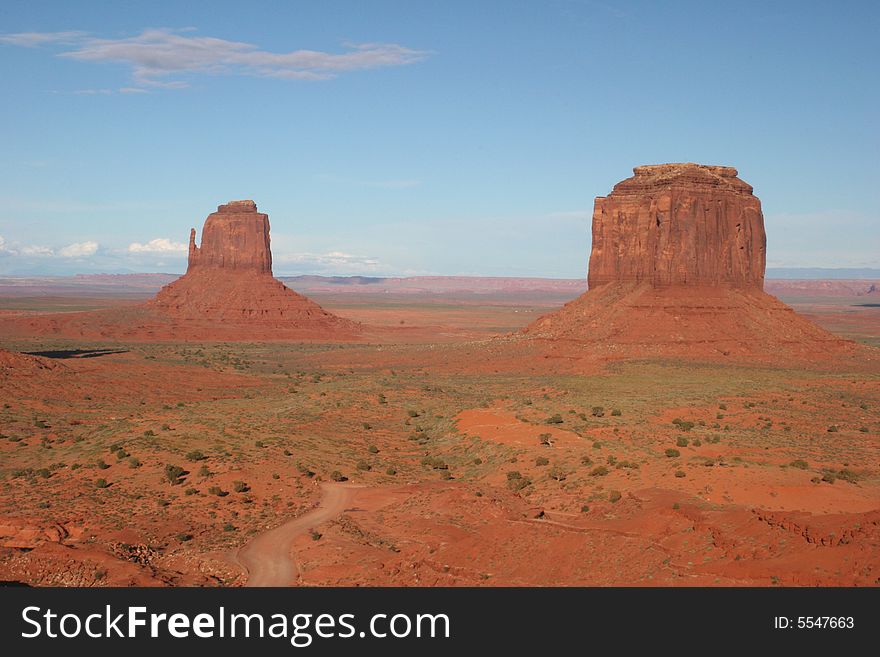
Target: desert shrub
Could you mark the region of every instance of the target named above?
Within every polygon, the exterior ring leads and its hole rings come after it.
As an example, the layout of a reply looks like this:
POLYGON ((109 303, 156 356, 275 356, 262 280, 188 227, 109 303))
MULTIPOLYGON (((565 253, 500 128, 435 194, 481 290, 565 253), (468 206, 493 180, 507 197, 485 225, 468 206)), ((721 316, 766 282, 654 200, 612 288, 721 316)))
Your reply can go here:
POLYGON ((305 465, 300 462, 296 465, 298 472, 310 478, 315 476, 315 472, 305 465))
POLYGON ((186 459, 192 462, 197 462, 203 460, 207 458, 204 453, 200 450, 192 450, 186 454, 186 459))
POLYGON ((554 480, 559 482, 563 481, 567 478, 567 474, 563 469, 558 466, 553 466, 549 472, 549 477, 554 480))
POLYGON ((694 439, 694 440, 692 444, 694 447, 698 447, 702 445, 702 443, 700 439, 694 439))
POLYGON ((136 457, 130 457, 128 460, 128 464, 129 468, 134 469, 141 467, 142 464, 140 460, 136 457))
POLYGON ((214 495, 220 497, 224 497, 228 495, 228 492, 223 490, 218 486, 211 486, 208 490, 209 494, 214 495))
POLYGON ((609 471, 607 467, 600 465, 590 471, 589 476, 603 476, 608 475, 609 471))
POLYGON ((679 447, 687 447, 689 443, 688 439, 684 437, 678 437, 676 441, 676 445, 679 447))
POLYGON ((317 541, 321 539, 323 534, 313 529, 311 530, 310 531, 310 535, 312 539, 312 540, 317 541))
POLYGON ((380 393, 377 397, 379 405, 380 404, 387 404, 387 400, 385 395, 380 393))
POLYGON ((588 456, 587 457, 586 455, 581 458, 580 463, 583 465, 588 466, 592 464, 593 463, 592 459, 588 456))
POLYGON ((223 527, 223 531, 227 532, 231 532, 236 530, 236 528, 233 524, 229 523, 225 523, 223 527))
POLYGON ((473 459, 473 464, 477 465, 481 465, 483 462, 483 460, 479 457, 473 459))
POLYGON ((604 408, 600 406, 594 406, 591 410, 591 415, 594 417, 603 417, 605 413, 604 408))
POLYGON ((192 534, 184 533, 180 533, 175 537, 181 542, 187 542, 191 540, 192 540, 193 536, 192 534))
POLYGON ((509 489, 515 492, 520 491, 527 487, 532 483, 530 479, 521 476, 517 478, 510 478, 510 473, 508 473, 508 477, 507 484, 509 489))
POLYGON ((42 478, 47 479, 51 476, 51 474, 48 468, 40 468, 35 471, 35 475, 42 478))
POLYGON ((679 430, 684 431, 690 431, 695 426, 694 422, 681 420, 680 418, 675 418, 672 423, 677 426, 679 430))
POLYGON ((848 469, 842 469, 837 472, 838 478, 851 483, 855 483, 858 479, 858 475, 854 472, 848 469))
POLYGON ((664 453, 667 457, 672 458, 678 457, 681 455, 680 454, 679 450, 671 448, 667 448, 664 453))
POLYGON ((243 493, 249 491, 250 489, 246 482, 238 480, 233 482, 233 488, 234 492, 239 493, 243 493))
POLYGON ((832 425, 828 427, 827 432, 838 432, 839 429, 837 425, 832 425))
POLYGON ((96 464, 97 468, 103 470, 109 468, 110 466, 105 462, 101 459, 97 459, 96 464))
POLYGON ((562 417, 558 412, 545 420, 545 424, 562 424, 564 421, 562 417))
POLYGON ((618 417, 622 415, 622 411, 619 409, 613 409, 611 412, 611 416, 618 417))
POLYGON ((345 480, 349 479, 338 470, 334 470, 329 477, 334 481, 339 482, 347 481, 345 480))
POLYGON ((686 473, 682 470, 677 470, 674 476, 677 478, 684 478, 686 475, 686 473))
POLYGON ((148 437, 153 437, 156 435, 154 431, 152 430, 147 430, 143 432, 143 436, 148 437))
POLYGON ((395 476, 397 473, 396 469, 389 467, 390 468, 386 469, 385 474, 391 476, 395 476))
POLYGON ((185 472, 184 468, 171 464, 166 464, 164 472, 167 480, 173 485, 181 484, 181 478, 184 476, 185 472))
POLYGON ((375 454, 379 452, 379 451, 378 447, 374 445, 370 445, 368 448, 368 451, 373 454, 375 454))
POLYGON ((506 477, 508 481, 518 479, 522 479, 522 474, 518 471, 509 471, 506 473, 506 477))
POLYGON ((356 465, 356 469, 363 471, 368 471, 372 470, 372 466, 370 464, 363 460, 359 460, 356 465))
POLYGON ((868 433, 869 431, 868 427, 864 426, 863 426, 859 428, 859 432, 864 433, 868 433))
POLYGON ((613 503, 615 503, 620 500, 622 496, 620 492, 615 490, 613 490, 609 492, 609 501, 613 503))
POLYGON ((793 468, 804 470, 808 469, 808 463, 804 460, 798 459, 790 462, 789 466, 793 468))
POLYGON ((190 487, 191 488, 187 488, 184 492, 186 496, 190 496, 194 495, 198 493, 198 491, 196 488, 190 487))
POLYGON ((265 446, 264 442, 261 440, 256 440, 254 444, 256 448, 264 448, 265 446))
POLYGON ((541 433, 538 437, 541 445, 547 446, 551 445, 552 434, 548 433, 541 433))
POLYGON ((207 465, 202 465, 199 470, 198 474, 203 477, 207 477, 211 475, 211 472, 207 465))
POLYGON ((420 416, 419 415, 418 411, 411 409, 410 408, 407 412, 408 417, 412 418, 416 418, 420 416))
POLYGON ((430 466, 431 468, 444 470, 448 469, 448 465, 441 459, 434 457, 426 456, 421 461, 422 465, 430 466))
POLYGON ((727 405, 723 403, 722 403, 720 404, 719 405, 719 409, 723 410, 727 410, 727 405))
POLYGON ((103 489, 109 487, 110 484, 108 483, 106 479, 102 478, 100 478, 95 481, 95 487, 99 489, 103 489))
POLYGON ((452 473, 447 470, 443 470, 440 474, 440 478, 443 480, 449 480, 453 479, 452 473))
POLYGON ((545 466, 549 464, 549 460, 545 457, 537 457, 535 461, 536 466, 545 466))
POLYGON ((602 447, 602 443, 598 441, 594 441, 596 442, 593 442, 592 447, 595 449, 601 449, 602 447))
POLYGON ((366 422, 363 422, 362 424, 362 428, 365 430, 370 430, 372 429, 372 425, 366 422))
POLYGON ((587 504, 583 505, 582 504, 581 511, 582 513, 586 513, 589 512, 590 508, 589 505, 585 505, 587 504))
POLYGON ((119 449, 116 452, 117 461, 118 460, 120 461, 127 458, 131 456, 127 451, 123 449, 119 449))
POLYGON ((836 475, 832 472, 825 472, 822 477, 821 480, 826 482, 832 484, 836 481, 836 475))

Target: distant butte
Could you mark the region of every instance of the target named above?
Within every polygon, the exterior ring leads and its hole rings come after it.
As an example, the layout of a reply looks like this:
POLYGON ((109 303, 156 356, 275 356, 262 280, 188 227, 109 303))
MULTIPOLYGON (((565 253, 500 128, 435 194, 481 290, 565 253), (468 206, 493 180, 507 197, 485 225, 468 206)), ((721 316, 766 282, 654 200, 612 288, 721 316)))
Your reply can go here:
POLYGON ((283 341, 287 340, 330 341, 355 339, 363 329, 359 323, 336 316, 273 277, 268 214, 257 212, 257 205, 251 200, 240 200, 222 205, 204 221, 201 246, 196 246, 196 229, 191 229, 187 273, 164 287, 148 302, 133 306, 96 311, 38 316, 20 320, 30 333, 53 333, 79 337, 134 340, 233 341, 283 341))
POLYGON ((807 321, 777 299, 763 292, 766 255, 766 239, 760 201, 732 167, 677 163, 634 167, 634 175, 618 183, 607 197, 596 197, 592 222, 592 248, 589 261, 588 291, 556 312, 541 317, 523 331, 529 337, 580 344, 590 353, 611 358, 633 358, 654 356, 741 357, 768 360, 797 358, 811 359, 823 354, 850 351, 854 346, 807 321))
POLYGON ((191 229, 187 273, 163 288, 148 305, 163 314, 179 320, 223 323, 215 325, 218 331, 224 333, 243 331, 255 337, 270 338, 275 330, 279 338, 291 333, 314 333, 330 336, 339 331, 350 333, 359 326, 354 322, 340 318, 326 311, 317 304, 292 290, 273 277, 268 214, 257 212, 257 206, 251 199, 227 202, 208 216, 203 227, 201 247, 196 245, 196 230, 191 229))

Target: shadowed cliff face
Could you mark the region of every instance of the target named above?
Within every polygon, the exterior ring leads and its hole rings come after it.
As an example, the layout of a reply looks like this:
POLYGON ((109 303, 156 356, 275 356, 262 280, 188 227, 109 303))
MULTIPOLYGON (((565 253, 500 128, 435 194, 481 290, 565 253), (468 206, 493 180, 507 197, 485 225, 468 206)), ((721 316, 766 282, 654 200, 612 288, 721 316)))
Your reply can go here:
POLYGON ((720 285, 762 290, 764 277, 766 241, 760 202, 752 193, 752 187, 739 179, 735 168, 685 163, 634 167, 634 176, 618 183, 607 197, 596 197, 592 228, 593 240, 589 264, 588 283, 590 289, 610 283, 647 283, 655 287, 720 285))
POLYGON ((272 275, 272 266, 269 233, 269 222, 267 214, 257 212, 256 204, 250 200, 240 200, 218 206, 218 211, 208 216, 203 228, 201 247, 195 244, 196 229, 191 229, 187 274, 197 269, 214 268, 232 270, 243 270, 272 275))

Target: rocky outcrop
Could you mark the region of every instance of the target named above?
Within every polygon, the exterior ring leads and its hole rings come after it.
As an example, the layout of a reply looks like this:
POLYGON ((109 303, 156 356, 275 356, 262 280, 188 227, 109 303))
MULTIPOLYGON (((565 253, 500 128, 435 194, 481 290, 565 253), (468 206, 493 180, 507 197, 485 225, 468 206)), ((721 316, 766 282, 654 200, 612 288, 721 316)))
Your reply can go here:
MULTIPOLYGON (((215 335, 218 339, 259 338, 322 337, 332 339, 336 333, 351 334, 357 330, 358 324, 331 314, 312 301, 290 289, 273 277, 268 215, 257 211, 257 205, 249 199, 223 204, 206 219, 202 232, 201 246, 196 245, 195 229, 191 231, 187 274, 162 288, 148 306, 176 322, 175 331, 182 336, 190 334, 206 340, 215 335)), ((157 326, 146 318, 144 329, 165 334, 168 327, 157 326)))
POLYGON ((752 187, 739 179, 735 168, 684 163, 634 167, 634 176, 616 184, 609 196, 596 198, 592 226, 593 240, 589 266, 588 284, 590 289, 610 283, 647 283, 656 287, 683 285, 702 286, 727 285, 735 287, 763 289, 766 239, 760 201, 752 194, 752 187))
POLYGON ((272 274, 272 263, 269 234, 269 222, 268 215, 257 211, 256 204, 251 200, 239 200, 218 206, 218 210, 206 219, 202 232, 202 246, 195 245, 196 232, 195 228, 191 228, 187 274, 199 269, 220 269, 236 271, 248 271, 272 274))
POLYGON ((733 168, 690 164, 666 164, 636 167, 634 176, 616 184, 609 196, 596 198, 593 220, 593 242, 588 275, 588 291, 559 310, 538 319, 524 330, 525 336, 550 341, 560 358, 576 357, 621 358, 665 357, 734 358, 749 361, 809 360, 855 351, 855 344, 840 339, 804 319, 774 297, 763 292, 766 241, 760 202, 733 168))

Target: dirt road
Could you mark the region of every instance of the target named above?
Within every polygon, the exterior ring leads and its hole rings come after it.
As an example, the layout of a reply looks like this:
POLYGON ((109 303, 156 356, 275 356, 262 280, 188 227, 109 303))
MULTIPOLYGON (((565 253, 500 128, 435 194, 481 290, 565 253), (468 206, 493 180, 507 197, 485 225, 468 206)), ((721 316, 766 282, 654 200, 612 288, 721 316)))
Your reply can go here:
POLYGON ((323 497, 316 508, 273 529, 260 534, 239 550, 237 557, 239 562, 248 572, 247 587, 290 586, 297 584, 298 571, 292 551, 292 545, 294 540, 316 526, 333 518, 342 513, 351 501, 358 487, 350 485, 334 483, 322 483, 323 497))

